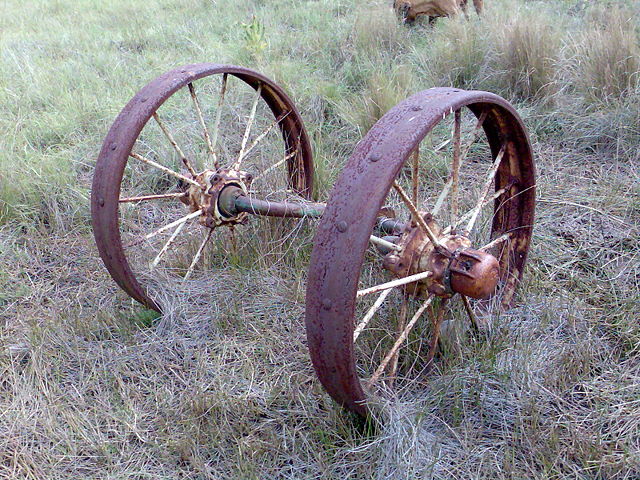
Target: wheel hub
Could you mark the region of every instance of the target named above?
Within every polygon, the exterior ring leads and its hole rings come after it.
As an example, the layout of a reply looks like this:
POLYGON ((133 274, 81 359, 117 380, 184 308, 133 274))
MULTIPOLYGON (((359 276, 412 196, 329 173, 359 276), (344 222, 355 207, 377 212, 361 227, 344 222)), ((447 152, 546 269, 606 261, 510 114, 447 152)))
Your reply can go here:
POLYGON ((401 278, 427 271, 433 273, 428 278, 402 286, 406 293, 413 296, 424 298, 433 295, 443 298, 451 298, 456 292, 477 299, 486 298, 494 292, 499 278, 499 262, 494 256, 483 251, 472 249, 470 239, 464 235, 442 229, 434 220, 430 213, 421 213, 424 220, 439 241, 441 248, 436 248, 422 229, 413 221, 407 225, 396 243, 399 249, 386 255, 383 261, 384 267, 397 277, 401 278))
POLYGON ((203 212, 198 221, 203 227, 214 228, 224 225, 229 226, 239 224, 245 224, 248 220, 248 214, 244 212, 239 212, 233 215, 224 214, 219 207, 219 198, 222 191, 229 186, 239 189, 246 195, 253 179, 252 175, 246 172, 228 169, 224 170, 205 170, 196 176, 194 180, 199 183, 200 187, 191 184, 185 201, 193 212, 200 210, 203 212))

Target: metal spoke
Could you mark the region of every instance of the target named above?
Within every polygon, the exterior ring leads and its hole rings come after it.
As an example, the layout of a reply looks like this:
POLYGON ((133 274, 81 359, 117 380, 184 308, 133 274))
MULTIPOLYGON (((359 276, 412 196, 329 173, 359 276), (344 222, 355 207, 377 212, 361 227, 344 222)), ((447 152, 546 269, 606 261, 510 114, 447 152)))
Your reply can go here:
POLYGON ((176 239, 185 226, 187 222, 182 222, 184 223, 180 223, 171 236, 154 259, 151 265, 151 269, 155 268, 159 264, 161 257, 165 254, 176 239))
MULTIPOLYGON (((406 292, 403 292, 402 299, 397 326, 397 330, 400 335, 403 332, 406 326, 407 315, 408 307, 407 296, 406 292)), ((395 377, 397 371, 399 356, 399 348, 392 356, 389 363, 388 380, 388 386, 392 388, 395 377)))
POLYGON ((228 74, 224 72, 223 76, 222 83, 219 100, 217 108, 215 121, 212 136, 212 144, 214 163, 214 168, 218 171, 220 167, 217 156, 215 152, 215 148, 217 143, 219 128, 221 117, 222 109, 224 102, 227 84, 228 74))
POLYGON ((167 230, 175 227, 194 218, 195 218, 203 213, 203 210, 198 210, 193 212, 152 232, 139 239, 124 246, 126 248, 128 248, 140 244, 146 240, 150 239, 167 230))
POLYGON ((464 151, 462 153, 462 157, 466 157, 471 148, 478 138, 481 132, 483 124, 486 119, 489 110, 484 110, 481 114, 476 124, 472 133, 472 137, 466 146, 464 151))
POLYGON ((476 332, 479 331, 479 325, 478 320, 472 309, 469 301, 467 297, 466 296, 461 294, 460 296, 467 314, 468 315, 471 322, 473 328, 476 332))
POLYGON ((490 170, 489 171, 479 198, 478 202, 472 211, 472 214, 466 228, 466 232, 471 232, 476 221, 482 206, 487 196, 498 169, 506 151, 506 142, 501 148, 490 170))
POLYGON ((432 317, 433 329, 431 338, 430 343, 430 348, 427 356, 425 360, 427 367, 431 367, 430 366, 437 350, 439 337, 440 337, 441 327, 444 315, 445 307, 448 301, 447 299, 442 299, 440 303, 439 310, 437 316, 432 313, 432 317))
POLYGON ((454 118, 454 146, 452 170, 451 179, 452 179, 451 196, 451 218, 453 219, 457 218, 458 212, 458 189, 459 185, 460 159, 460 154, 461 142, 460 138, 461 124, 461 110, 459 109, 455 111, 454 118))
POLYGON ((355 342, 361 333, 368 324, 375 314, 379 309, 385 300, 388 295, 392 292, 392 289, 387 289, 382 291, 382 292, 376 300, 373 305, 367 312, 360 323, 357 326, 354 331, 353 341, 355 342))
POLYGON ((431 213, 432 213, 433 217, 437 215, 442 207, 451 187, 452 183, 452 178, 449 178, 445 184, 442 191, 437 199, 433 209, 431 213))
POLYGON ((192 179, 170 169, 154 161, 133 152, 129 152, 129 156, 140 161, 156 168, 183 181, 184 181, 198 187, 202 187, 196 181, 192 179))
POLYGON ((272 171, 290 159, 296 156, 299 150, 295 150, 295 151, 287 155, 281 160, 272 165, 266 169, 254 178, 253 182, 254 182, 263 177, 268 173, 272 171))
POLYGON ((433 149, 433 153, 436 153, 441 150, 451 142, 451 138, 449 138, 438 145, 433 149))
POLYGON ((371 235, 369 239, 372 244, 376 245, 393 250, 399 251, 400 250, 399 246, 393 243, 376 236, 372 235, 371 235))
POLYGON ((184 192, 178 193, 171 193, 165 194, 151 195, 132 197, 125 197, 119 199, 119 203, 136 202, 153 200, 162 199, 177 198, 186 197, 188 194, 184 192))
POLYGON ((413 328, 415 324, 423 313, 433 301, 433 297, 430 297, 421 305, 412 318, 403 330, 390 350, 367 383, 367 387, 370 387, 375 384, 384 371, 386 367, 402 344, 406 339, 413 328))
POLYGON ((240 162, 247 157, 250 152, 256 147, 258 143, 264 139, 269 132, 285 118, 291 113, 290 109, 289 111, 283 113, 277 117, 273 123, 262 132, 246 150, 243 157, 239 160, 240 162))
POLYGON ((188 159, 182 150, 178 145, 173 137, 169 131, 160 119, 159 115, 154 111, 153 116, 155 120, 167 138, 178 154, 182 162, 194 178, 198 173, 196 172, 188 159))
POLYGON ((198 116, 199 121, 201 125, 208 149, 210 155, 214 156, 215 155, 209 134, 202 112, 199 101, 196 94, 195 89, 192 83, 188 83, 188 88, 196 111, 198 116))
POLYGON ((423 272, 405 277, 381 284, 365 289, 357 291, 356 297, 361 297, 369 294, 378 292, 384 290, 389 289, 400 286, 417 281, 427 278, 433 274, 429 271, 427 272, 423 272))
POLYGON ((202 254, 206 246, 210 240, 214 230, 210 228, 205 239, 204 239, 194 257, 184 277, 184 281, 188 279, 192 273, 202 254))
MULTIPOLYGON (((480 116, 472 134, 472 138, 469 142, 460 156, 460 165, 463 164, 472 146, 478 138, 483 124, 487 116, 487 111, 484 111, 480 116)), ((443 189, 438 197, 436 202, 432 211, 432 215, 435 216, 439 213, 450 190, 453 182, 452 176, 450 176, 443 189)), ((448 139, 446 143, 450 143, 448 139)))
POLYGON ((479 250, 484 251, 485 251, 505 241, 509 241, 511 237, 511 233, 507 233, 498 237, 492 241, 480 248, 479 250))
POLYGON ((262 84, 260 84, 256 90, 256 91, 250 114, 242 141, 241 145, 241 149, 238 158, 231 168, 233 170, 238 170, 240 166, 245 154, 245 150, 251 130, 256 114, 257 105, 260 98, 261 93, 262 89, 262 84))
POLYGON ((415 205, 411 201, 400 185, 394 180, 393 187, 398 193, 407 206, 416 221, 426 234, 429 239, 433 244, 436 248, 440 246, 439 242, 432 231, 419 213, 415 205))
MULTIPOLYGON (((497 191, 492 195, 484 200, 482 207, 484 207, 498 198, 511 188, 512 184, 511 184, 497 191)), ((472 215, 474 211, 473 209, 468 211, 452 224, 452 231, 459 225, 463 223, 469 219, 472 215)))

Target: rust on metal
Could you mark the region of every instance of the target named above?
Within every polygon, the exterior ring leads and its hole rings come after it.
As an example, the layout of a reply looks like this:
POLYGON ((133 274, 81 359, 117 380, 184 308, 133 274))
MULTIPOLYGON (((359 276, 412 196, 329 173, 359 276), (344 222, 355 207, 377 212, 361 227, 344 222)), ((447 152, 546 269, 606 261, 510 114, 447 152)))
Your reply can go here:
POLYGON ((451 290, 462 295, 476 299, 485 299, 493 294, 499 281, 500 266, 496 258, 492 255, 482 251, 467 248, 460 251, 451 261, 449 268, 449 274, 451 290))
POLYGON ((338 403, 361 415, 368 415, 367 399, 356 370, 353 345, 356 293, 369 237, 376 223, 379 212, 400 170, 428 132, 447 115, 463 107, 469 108, 478 118, 486 114, 482 125, 494 159, 509 139, 494 181, 496 191, 509 185, 504 195, 495 201, 492 228, 492 239, 507 233, 514 234, 508 249, 503 249, 495 256, 500 266, 501 298, 504 305, 510 305, 526 259, 532 230, 535 198, 535 174, 532 152, 525 128, 512 106, 499 96, 490 93, 446 88, 433 88, 414 95, 399 104, 382 117, 359 143, 336 182, 316 234, 310 264, 307 289, 306 330, 312 362, 322 385, 338 403), (343 221, 350 228, 342 233, 337 226, 343 221))
POLYGON ((429 239, 423 229, 418 228, 414 222, 406 226, 404 231, 395 243, 399 250, 387 254, 383 260, 383 266, 395 276, 401 278, 414 275, 420 272, 431 272, 431 275, 418 282, 405 285, 403 288, 408 295, 425 298, 432 295, 448 299, 456 292, 477 299, 483 299, 491 295, 494 291, 499 279, 499 265, 497 260, 492 254, 471 249, 471 242, 465 235, 445 233, 437 224, 430 213, 422 212, 422 218, 436 236, 439 244, 446 248, 448 254, 442 254, 429 239))
POLYGON ((304 203, 282 202, 268 201, 247 196, 247 193, 236 187, 230 186, 223 190, 218 199, 219 207, 222 214, 229 217, 243 213, 246 215, 248 213, 266 216, 279 217, 300 218, 305 217, 320 218, 322 215, 327 205, 319 203, 304 203))
MULTIPOLYGON (((312 191, 313 169, 310 143, 302 120, 292 101, 280 87, 264 76, 250 69, 231 65, 203 63, 185 66, 168 72, 152 81, 138 92, 118 115, 105 139, 97 161, 92 188, 91 207, 94 236, 101 257, 113 279, 132 297, 148 307, 160 311, 159 306, 148 295, 146 290, 138 281, 130 266, 121 240, 118 211, 121 183, 125 167, 134 145, 143 128, 165 101, 177 91, 204 77, 217 74, 236 77, 257 91, 273 113, 274 117, 283 119, 278 125, 282 135, 287 166, 289 186, 305 198, 311 198, 312 191)), ((217 135, 217 127, 210 142, 215 150, 217 135)), ((193 179, 189 178, 187 183, 192 185, 193 179)))
POLYGON ((474 317, 467 297, 483 299, 498 295, 503 307, 510 306, 525 264, 532 233, 535 199, 535 174, 532 151, 525 128, 512 106, 501 97, 485 92, 443 88, 428 89, 401 102, 381 118, 357 146, 333 188, 327 204, 309 202, 276 202, 251 196, 251 184, 281 164, 286 164, 288 188, 307 200, 311 199, 313 170, 309 140, 298 112, 286 94, 270 80, 254 71, 229 65, 197 64, 180 68, 155 79, 140 91, 120 113, 106 137, 97 162, 92 189, 92 215, 94 234, 100 255, 114 280, 131 296, 149 308, 160 309, 133 274, 120 237, 118 205, 176 197, 191 212, 133 242, 130 247, 171 229, 176 229, 151 264, 155 267, 188 221, 196 221, 208 231, 188 269, 185 279, 192 273, 216 227, 227 226, 231 229, 248 221, 249 215, 322 218, 314 242, 308 277, 305 324, 312 363, 324 388, 338 403, 359 414, 368 415, 367 397, 356 371, 353 342, 393 288, 401 288, 404 300, 410 296, 421 298, 423 305, 407 324, 400 325, 401 334, 372 377, 371 384, 383 373, 388 363, 395 372, 398 351, 421 314, 437 296, 440 309, 437 315, 431 310, 434 327, 428 359, 433 359, 446 302, 459 293, 470 316, 474 317), (210 137, 192 82, 215 73, 224 75, 219 106, 223 103, 228 74, 236 77, 253 87, 255 94, 238 157, 229 169, 219 169, 216 148, 220 115, 219 108, 213 133, 210 137), (460 110, 467 107, 478 118, 474 139, 482 128, 494 160, 475 207, 468 215, 467 230, 457 230, 462 218, 444 229, 433 219, 451 188, 452 217, 457 217, 458 170, 467 153, 460 146, 460 110), (455 115, 453 172, 431 213, 419 210, 418 199, 419 146, 423 138, 450 113, 455 115), (215 168, 197 172, 155 112, 170 96, 185 86, 189 89, 215 168), (121 181, 129 157, 180 179, 178 192, 120 198, 121 181), (178 173, 132 151, 140 132, 153 116, 190 173, 178 173), (244 157, 277 124, 284 140, 284 156, 257 177, 240 169, 244 157), (396 279, 358 291, 361 268, 370 243, 374 244, 383 258, 381 264, 396 279), (473 248, 469 235, 483 205, 494 202, 490 240, 486 245, 473 248), (259 98, 268 105, 276 120, 247 148, 259 98), (383 205, 392 188, 398 193, 411 216, 408 222, 397 220, 395 211, 383 205), (354 318, 357 297, 383 291, 356 328, 354 318), (409 195, 395 181, 407 161, 414 174, 409 195), (375 228, 387 235, 381 238, 371 235, 375 228), (494 193, 488 196, 493 183, 494 193))
POLYGON ((203 184, 204 188, 198 189, 190 189, 190 193, 189 198, 192 202, 191 208, 200 208, 204 211, 204 215, 200 220, 201 225, 210 228, 214 228, 225 225, 230 226, 246 223, 248 214, 241 212, 236 212, 233 214, 228 214, 220 209, 220 197, 225 190, 234 189, 246 194, 251 185, 253 177, 247 172, 228 169, 222 169, 217 171, 211 170, 206 170, 196 178, 203 184))

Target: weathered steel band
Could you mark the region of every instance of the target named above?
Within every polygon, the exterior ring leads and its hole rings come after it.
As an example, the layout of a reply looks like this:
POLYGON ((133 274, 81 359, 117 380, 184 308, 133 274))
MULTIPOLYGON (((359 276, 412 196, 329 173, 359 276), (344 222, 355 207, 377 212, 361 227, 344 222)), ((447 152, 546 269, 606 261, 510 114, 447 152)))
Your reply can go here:
POLYGON ((140 132, 153 114, 171 95, 191 82, 210 75, 227 73, 240 79, 255 89, 262 83, 262 97, 269 106, 276 118, 287 111, 291 112, 280 124, 287 154, 292 153, 299 144, 302 150, 303 178, 294 177, 292 186, 307 198, 311 197, 313 170, 310 143, 301 118, 293 103, 280 87, 264 76, 250 69, 229 65, 204 63, 184 66, 169 72, 155 79, 138 92, 120 113, 106 136, 97 161, 93 182, 91 204, 94 235, 99 253, 109 272, 118 285, 132 297, 148 307, 159 311, 159 306, 150 298, 134 276, 122 247, 118 222, 118 202, 122 177, 130 153, 140 132))
POLYGON ((447 115, 466 105, 477 117, 485 110, 489 113, 483 125, 494 159, 503 144, 507 143, 506 154, 496 177, 496 188, 500 188, 515 179, 514 187, 510 191, 507 205, 496 205, 497 214, 493 223, 493 236, 512 228, 518 228, 514 256, 501 262, 511 261, 517 278, 505 280, 515 288, 525 262, 533 223, 535 176, 532 152, 524 126, 514 109, 503 99, 491 93, 445 88, 434 88, 419 93, 398 104, 380 119, 357 146, 333 188, 324 214, 315 237, 308 278, 306 302, 306 324, 308 343, 313 364, 322 385, 338 403, 362 415, 367 415, 366 397, 356 371, 353 347, 354 313, 359 277, 369 237, 380 209, 393 181, 410 154, 429 131, 447 115))

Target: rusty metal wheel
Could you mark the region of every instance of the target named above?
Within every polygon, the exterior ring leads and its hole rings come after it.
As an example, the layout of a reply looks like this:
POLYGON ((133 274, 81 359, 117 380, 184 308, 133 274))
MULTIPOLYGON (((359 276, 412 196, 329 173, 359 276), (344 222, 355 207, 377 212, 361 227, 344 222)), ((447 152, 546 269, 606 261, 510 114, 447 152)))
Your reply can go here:
POLYGON ((491 93, 434 87, 406 99, 384 115, 358 145, 334 187, 315 237, 308 278, 306 320, 307 338, 313 364, 323 386, 338 403, 359 414, 367 415, 373 397, 418 394, 425 375, 433 366, 440 328, 443 318, 468 315, 475 325, 494 310, 511 306, 523 271, 532 234, 535 199, 535 176, 532 152, 525 128, 515 110, 503 99, 491 93), (383 231, 385 244, 371 241, 370 234, 377 229, 383 231))
POLYGON ((288 220, 276 227, 267 217, 248 219, 248 212, 226 211, 221 207, 220 197, 234 192, 233 199, 259 198, 280 201, 293 198, 305 203, 312 193, 313 166, 310 144, 300 115, 284 91, 269 79, 250 69, 230 65, 196 64, 176 69, 155 79, 136 94, 118 116, 105 139, 96 165, 92 190, 92 216, 94 233, 99 252, 111 276, 129 295, 149 308, 160 310, 158 298, 177 286, 196 279, 208 269, 242 265, 265 268, 286 260, 291 248, 300 220, 288 220))

